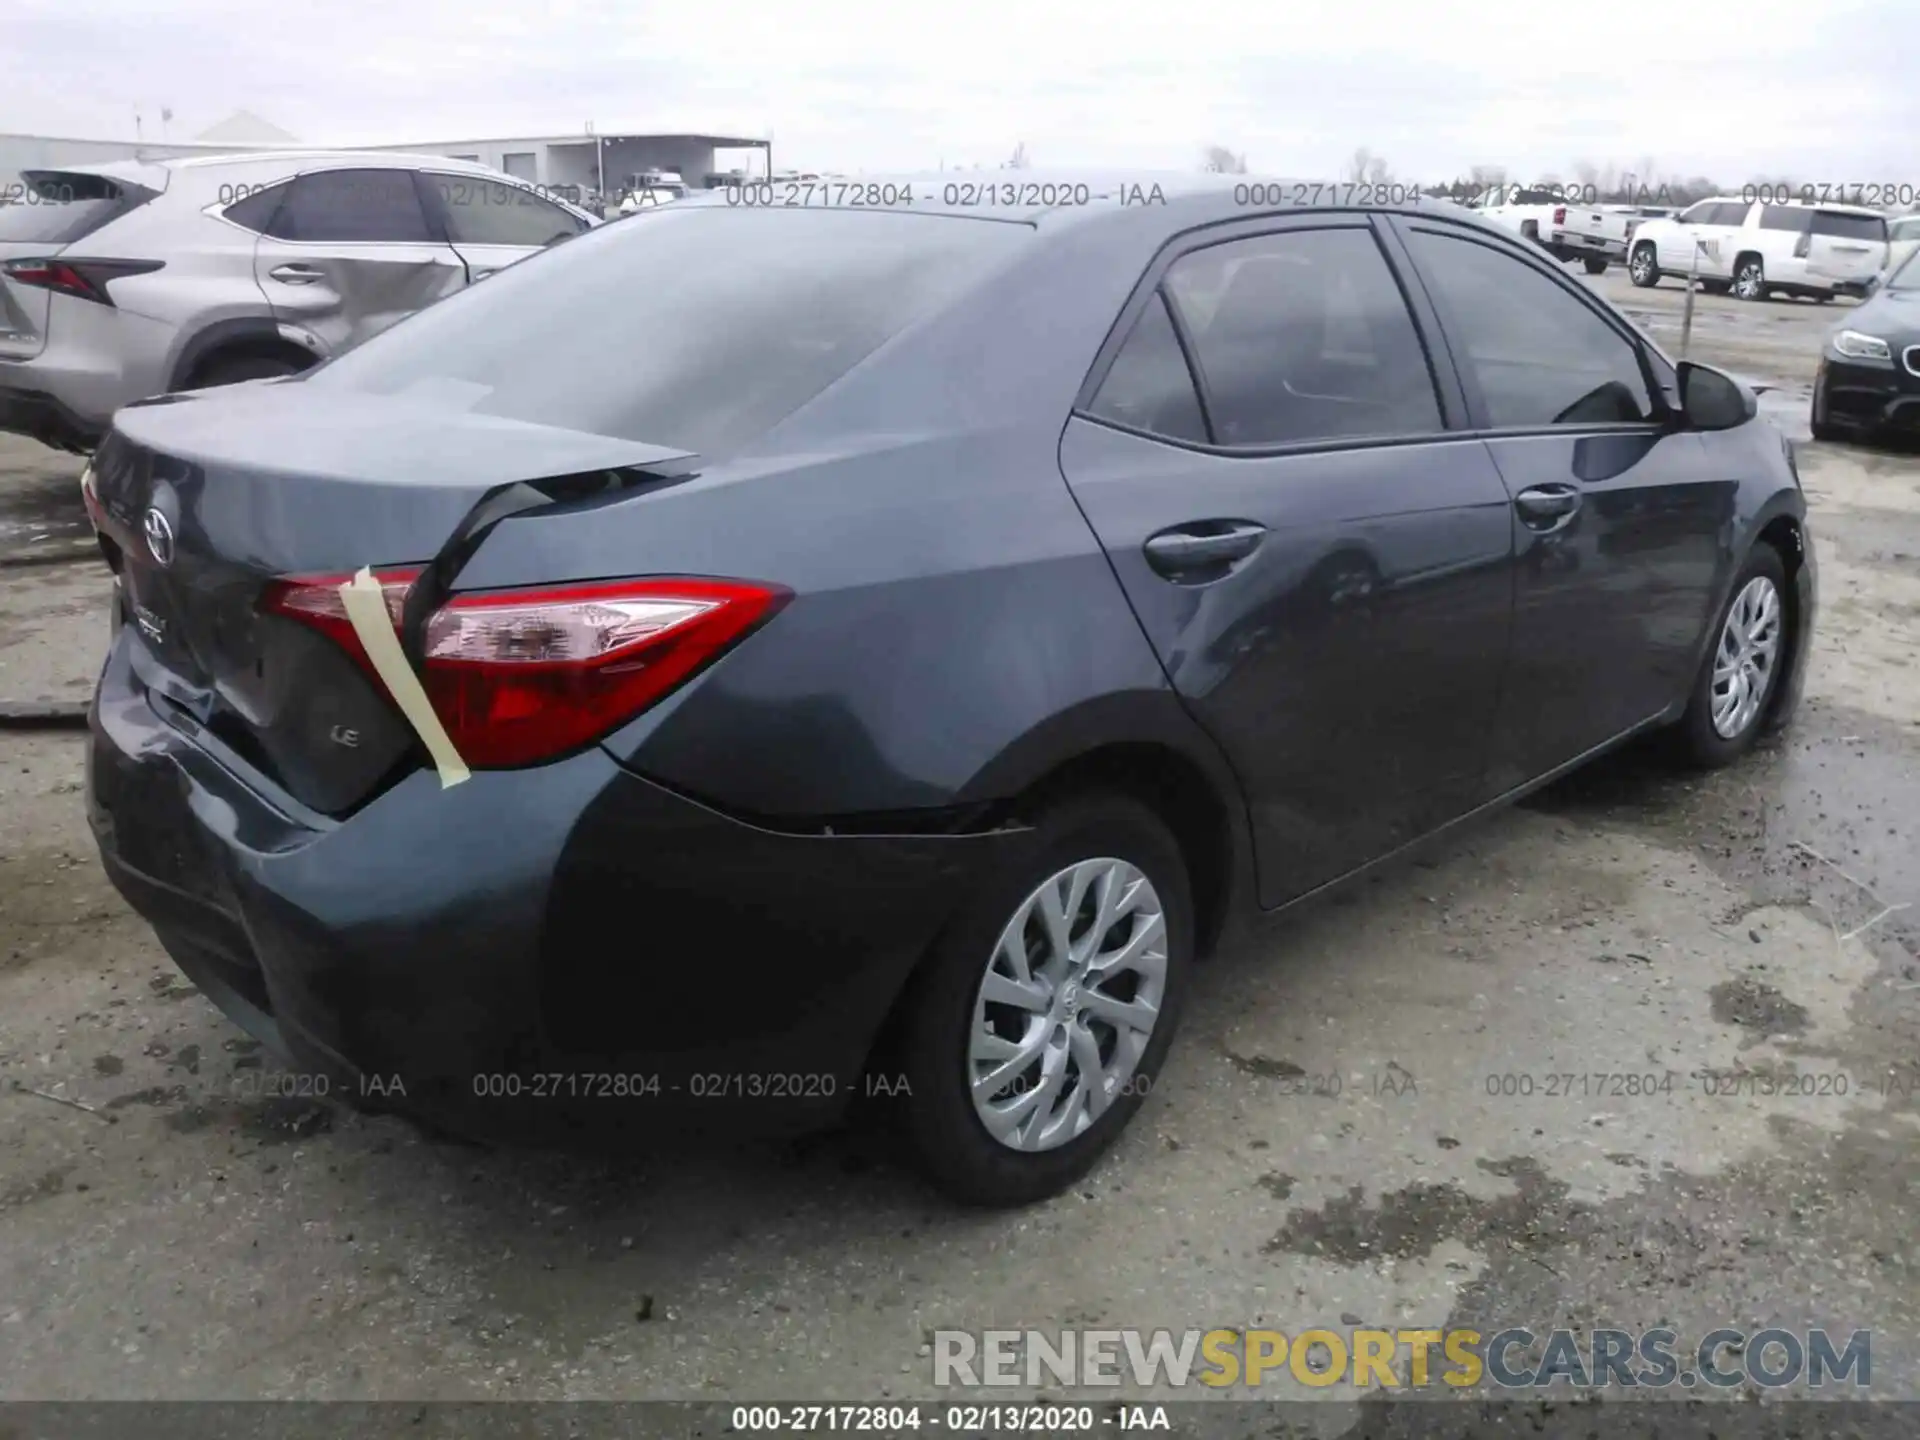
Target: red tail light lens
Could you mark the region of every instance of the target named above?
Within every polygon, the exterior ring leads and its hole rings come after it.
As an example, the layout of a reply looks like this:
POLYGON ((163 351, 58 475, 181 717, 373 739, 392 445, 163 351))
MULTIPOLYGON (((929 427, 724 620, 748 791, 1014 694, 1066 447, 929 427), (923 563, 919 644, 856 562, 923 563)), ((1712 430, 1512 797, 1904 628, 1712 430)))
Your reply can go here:
MULTIPOLYGON (((778 610, 791 596, 782 588, 728 580, 654 579, 573 585, 457 596, 428 619, 423 686, 461 757, 474 768, 502 768, 541 763, 589 743, 658 702, 778 610)), ((345 576, 279 581, 263 597, 262 608, 324 632, 374 674, 337 592, 345 576)), ((416 570, 389 570, 378 575, 396 626, 416 570)))
POLYGON ((1567 209, 1563 206, 1559 206, 1554 209, 1552 219, 1552 223, 1557 226, 1566 224, 1567 209))
POLYGON ((69 294, 93 301, 104 302, 107 298, 86 276, 69 264, 57 260, 36 258, 6 261, 0 268, 8 279, 17 283, 69 294))

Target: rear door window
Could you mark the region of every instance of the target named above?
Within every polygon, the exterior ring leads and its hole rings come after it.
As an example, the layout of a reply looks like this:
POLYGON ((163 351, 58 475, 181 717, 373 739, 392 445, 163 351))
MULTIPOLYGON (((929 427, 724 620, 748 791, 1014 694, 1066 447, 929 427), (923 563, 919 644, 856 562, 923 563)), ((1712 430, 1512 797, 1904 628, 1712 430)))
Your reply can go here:
POLYGON ((1830 210, 1814 210, 1810 231, 1815 235, 1852 241, 1883 242, 1888 240, 1887 221, 1882 216, 1830 210))
POLYGON ((950 301, 1033 238, 1030 226, 987 219, 831 209, 702 206, 665 207, 640 222, 594 228, 571 243, 527 258, 413 316, 312 373, 307 384, 382 395, 450 396, 477 412, 680 448, 711 457, 747 444, 818 394, 914 320, 950 301))
POLYGON ((272 221, 273 238, 303 242, 362 243, 428 243, 434 240, 409 170, 369 168, 312 172, 295 178, 285 204, 272 221))
POLYGON ((1089 411, 1093 416, 1124 427, 1177 440, 1205 443, 1209 437, 1191 371, 1172 324, 1162 294, 1156 292, 1116 356, 1089 411))
POLYGON ((1167 273, 1166 289, 1191 336, 1216 444, 1224 446, 1263 446, 1319 440, 1401 437, 1441 432, 1445 427, 1424 349, 1401 291, 1370 229, 1355 226, 1314 230, 1291 230, 1208 247, 1179 258, 1167 273))
POLYGON ((1807 232, 1811 212, 1804 207, 1770 204, 1763 206, 1760 223, 1761 228, 1798 234, 1807 232))
POLYGON ((0 186, 0 241, 63 246, 84 237, 155 193, 142 187, 83 172, 25 171, 16 181, 0 186))
POLYGON ((419 178, 444 216, 448 237, 454 244, 491 245, 537 248, 581 233, 589 227, 586 222, 527 188, 477 177, 424 172, 419 178))
POLYGON ((254 192, 228 206, 222 213, 225 219, 257 233, 266 233, 280 207, 291 189, 292 181, 286 181, 254 192))

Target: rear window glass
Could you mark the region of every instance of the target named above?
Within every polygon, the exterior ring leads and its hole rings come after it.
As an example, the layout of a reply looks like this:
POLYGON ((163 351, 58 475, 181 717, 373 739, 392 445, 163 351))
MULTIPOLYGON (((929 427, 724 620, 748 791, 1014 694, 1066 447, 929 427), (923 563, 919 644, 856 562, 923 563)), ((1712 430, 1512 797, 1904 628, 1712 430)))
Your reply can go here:
POLYGON ((1816 235, 1845 239, 1885 242, 1888 238, 1887 221, 1882 216, 1817 209, 1814 214, 1811 230, 1816 235))
POLYGON ((420 312, 314 373, 309 383, 443 404, 450 400, 481 413, 717 455, 745 444, 809 401, 909 323, 950 299, 1032 237, 1031 227, 1001 221, 882 212, 701 206, 656 209, 542 252, 420 312))
POLYGON ((99 175, 69 172, 28 171, 17 180, 0 186, 0 242, 24 242, 61 245, 77 240, 120 212, 128 196, 121 184, 99 175))

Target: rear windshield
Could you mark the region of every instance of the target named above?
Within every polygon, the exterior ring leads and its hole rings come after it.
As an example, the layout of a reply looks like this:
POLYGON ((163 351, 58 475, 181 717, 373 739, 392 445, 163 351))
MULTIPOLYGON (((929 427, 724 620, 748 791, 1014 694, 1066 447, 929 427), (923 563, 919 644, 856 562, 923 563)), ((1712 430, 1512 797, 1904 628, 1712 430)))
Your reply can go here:
POLYGON ((1836 211, 1816 210, 1810 230, 1816 235, 1847 239, 1885 242, 1888 238, 1888 225, 1883 216, 1836 211))
POLYGON ((909 323, 956 295, 1034 234, 1028 226, 994 220, 903 213, 697 205, 650 210, 517 264, 399 324, 311 375, 311 384, 447 404, 488 414, 717 455, 746 444, 814 397, 909 323))
POLYGON ((63 245, 82 237, 124 209, 129 196, 127 187, 100 175, 70 172, 28 171, 15 181, 0 186, 0 241, 63 245))

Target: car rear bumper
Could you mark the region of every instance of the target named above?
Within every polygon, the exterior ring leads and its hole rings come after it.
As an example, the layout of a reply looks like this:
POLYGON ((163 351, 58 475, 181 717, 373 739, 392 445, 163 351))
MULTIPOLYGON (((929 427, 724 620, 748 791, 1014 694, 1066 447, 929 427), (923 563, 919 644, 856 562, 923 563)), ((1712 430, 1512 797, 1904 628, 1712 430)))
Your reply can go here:
POLYGON ((1892 433, 1920 437, 1920 377, 1907 370, 1898 358, 1889 363, 1851 361, 1831 355, 1822 358, 1816 377, 1812 403, 1812 421, 1865 434, 1892 433))
POLYGON ((430 770, 410 776, 342 822, 286 812, 219 745, 160 716, 132 676, 122 639, 112 649, 92 706, 87 781, 88 813, 108 875, 190 977, 225 1013, 313 1077, 301 1090, 415 1113, 465 1135, 570 1144, 661 1128, 796 1130, 824 1124, 875 1083, 864 1074, 871 1048, 907 976, 977 874, 1026 842, 1025 830, 962 836, 783 834, 730 818, 630 773, 599 747, 533 770, 482 772, 447 790, 430 770))
POLYGON ((1555 231, 1551 243, 1553 247, 1577 256, 1590 256, 1603 257, 1616 262, 1625 262, 1627 251, 1627 240, 1595 236, 1568 231, 1555 231))
POLYGON ((104 434, 104 426, 89 421, 50 394, 29 389, 0 386, 0 431, 24 435, 52 448, 83 453, 90 451, 104 434))

